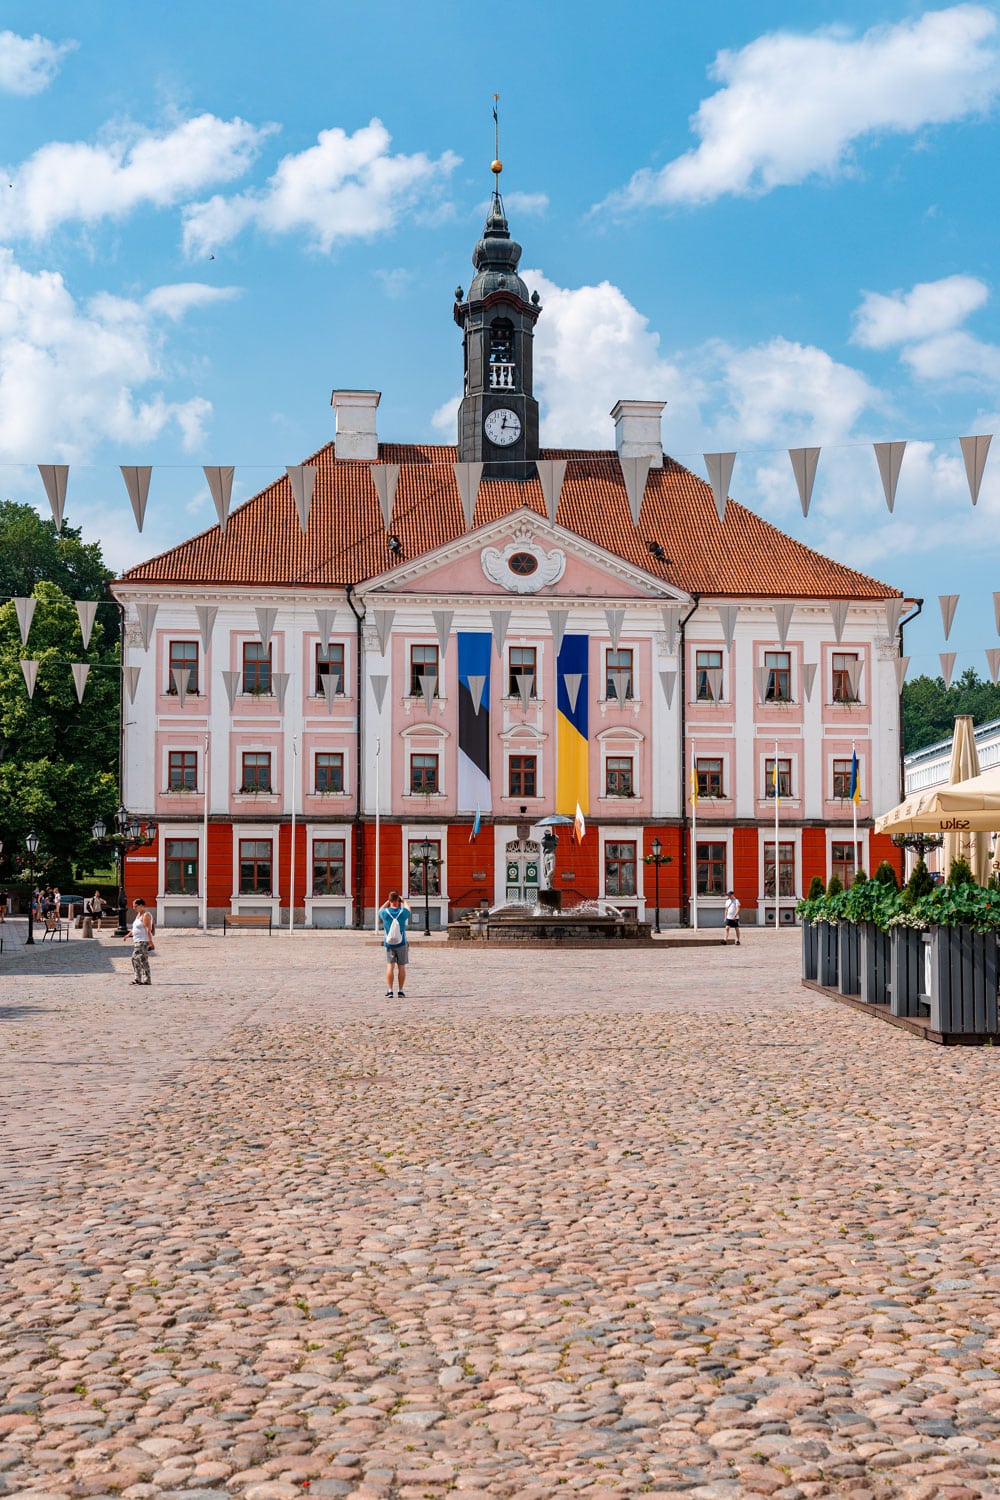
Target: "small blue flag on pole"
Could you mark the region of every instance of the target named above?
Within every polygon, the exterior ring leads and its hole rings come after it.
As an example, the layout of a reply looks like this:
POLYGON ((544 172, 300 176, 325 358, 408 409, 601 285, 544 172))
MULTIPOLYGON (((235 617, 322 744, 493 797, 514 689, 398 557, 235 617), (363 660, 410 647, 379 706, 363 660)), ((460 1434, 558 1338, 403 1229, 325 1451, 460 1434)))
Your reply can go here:
POLYGON ((481 827, 481 812, 480 805, 477 804, 474 821, 470 835, 470 843, 475 841, 481 827))

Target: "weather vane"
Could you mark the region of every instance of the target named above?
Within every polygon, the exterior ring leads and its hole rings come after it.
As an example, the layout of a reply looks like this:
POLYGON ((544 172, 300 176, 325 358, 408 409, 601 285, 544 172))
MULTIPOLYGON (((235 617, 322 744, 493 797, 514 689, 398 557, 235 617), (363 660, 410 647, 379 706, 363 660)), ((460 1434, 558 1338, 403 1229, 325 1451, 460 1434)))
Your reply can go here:
POLYGON ((499 134, 498 109, 499 93, 494 93, 493 117, 495 129, 495 152, 494 159, 491 165, 491 170, 495 176, 495 191, 499 186, 499 176, 503 169, 503 164, 499 156, 499 134))

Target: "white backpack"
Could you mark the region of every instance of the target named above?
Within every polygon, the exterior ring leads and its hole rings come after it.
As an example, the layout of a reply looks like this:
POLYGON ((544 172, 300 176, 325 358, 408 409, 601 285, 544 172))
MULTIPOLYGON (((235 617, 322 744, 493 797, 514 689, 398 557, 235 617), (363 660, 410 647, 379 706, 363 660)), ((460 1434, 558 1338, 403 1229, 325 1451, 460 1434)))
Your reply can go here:
POLYGON ((401 928, 397 917, 393 917, 386 936, 386 947, 392 947, 401 946, 404 940, 401 928))

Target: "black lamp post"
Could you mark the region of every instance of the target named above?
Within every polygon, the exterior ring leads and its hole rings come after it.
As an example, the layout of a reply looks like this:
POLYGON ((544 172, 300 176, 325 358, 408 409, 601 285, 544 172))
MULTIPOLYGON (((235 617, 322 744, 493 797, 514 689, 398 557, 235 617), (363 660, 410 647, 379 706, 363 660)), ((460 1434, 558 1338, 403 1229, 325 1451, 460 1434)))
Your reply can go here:
POLYGON ((158 826, 152 821, 143 824, 141 820, 130 814, 122 803, 115 814, 117 832, 110 835, 103 820, 98 817, 92 828, 92 835, 95 842, 113 841, 115 855, 118 890, 118 925, 114 935, 120 937, 127 936, 127 899, 124 884, 124 860, 131 848, 140 847, 155 840, 158 826))
POLYGON ((925 833, 917 832, 896 834, 891 836, 891 840, 894 846, 905 850, 910 849, 916 853, 918 860, 924 861, 926 850, 942 847, 944 840, 943 835, 939 833, 925 833))
POLYGON ((429 867, 432 856, 432 845, 429 839, 425 836, 419 847, 420 853, 418 857, 423 866, 424 908, 424 928, 425 936, 430 937, 429 894, 429 867))
POLYGON ((662 853, 662 846, 658 837, 654 837, 651 848, 651 853, 644 858, 644 863, 654 865, 655 915, 654 933, 660 934, 660 907, 659 872, 661 864, 668 864, 672 862, 672 857, 662 853))
POLYGON ((25 839, 29 862, 29 898, 28 925, 26 945, 34 945, 33 925, 34 903, 34 887, 33 862, 39 846, 39 840, 37 834, 32 831, 25 839))

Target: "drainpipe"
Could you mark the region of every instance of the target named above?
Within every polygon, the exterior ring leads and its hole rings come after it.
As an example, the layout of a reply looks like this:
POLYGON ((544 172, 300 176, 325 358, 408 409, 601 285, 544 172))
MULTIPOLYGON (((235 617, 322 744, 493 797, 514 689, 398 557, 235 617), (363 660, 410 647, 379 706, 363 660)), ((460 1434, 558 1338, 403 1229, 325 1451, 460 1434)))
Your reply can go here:
MULTIPOLYGON (((899 732, 900 736, 899 753, 899 800, 904 801, 906 796, 905 783, 904 738, 904 713, 902 692, 900 692, 898 702, 899 732)), ((898 627, 898 653, 900 657, 904 654, 903 636, 904 627, 919 616, 922 610, 924 599, 916 599, 916 607, 911 614, 901 621, 898 627)))
POLYGON ((356 788, 353 824, 354 828, 354 928, 364 927, 364 862, 362 808, 362 794, 364 767, 362 756, 363 741, 362 730, 363 690, 363 624, 366 610, 359 611, 354 600, 355 583, 347 583, 346 588, 346 600, 356 620, 356 699, 355 770, 356 788))
POLYGON ((680 799, 682 840, 680 853, 681 905, 680 912, 682 925, 688 925, 690 920, 689 903, 689 828, 687 788, 686 735, 686 653, 685 628, 700 604, 700 595, 692 594, 694 601, 691 609, 680 623, 679 632, 680 648, 679 692, 680 698, 680 799))

